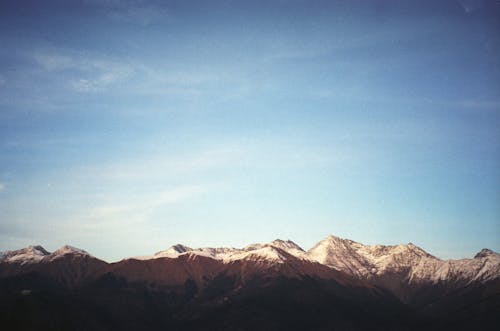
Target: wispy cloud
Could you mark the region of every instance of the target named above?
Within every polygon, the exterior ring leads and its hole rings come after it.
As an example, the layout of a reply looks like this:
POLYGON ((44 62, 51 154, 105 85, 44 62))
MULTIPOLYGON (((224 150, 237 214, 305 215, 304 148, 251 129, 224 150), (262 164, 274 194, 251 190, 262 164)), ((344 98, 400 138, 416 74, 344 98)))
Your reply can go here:
POLYGON ((207 189, 199 185, 186 185, 184 186, 180 186, 147 194, 141 194, 141 198, 134 197, 133 201, 136 202, 127 201, 122 204, 109 204, 103 205, 93 208, 89 211, 89 214, 97 218, 105 218, 119 214, 141 211, 146 211, 150 209, 165 205, 180 203, 191 199, 207 191, 207 189))
POLYGON ((72 82, 72 86, 76 91, 81 92, 91 92, 100 91, 109 86, 124 79, 128 74, 126 70, 124 71, 119 69, 114 71, 113 70, 109 70, 105 72, 97 74, 98 75, 90 78, 82 78, 78 80, 72 82))
POLYGON ((158 180, 182 174, 189 174, 212 169, 226 167, 230 165, 234 166, 241 163, 247 156, 248 150, 242 146, 235 144, 228 144, 228 145, 210 148, 190 153, 181 153, 173 155, 165 153, 138 155, 124 159, 114 161, 110 163, 93 165, 76 169, 79 174, 87 174, 89 177, 121 182, 126 181, 134 181, 152 179, 158 180))
POLYGON ((100 91, 117 83, 126 80, 134 71, 133 66, 128 63, 114 59, 110 59, 102 56, 66 50, 49 50, 45 51, 38 51, 33 54, 33 58, 40 67, 51 75, 60 75, 61 80, 70 81, 66 84, 78 92, 91 92, 100 91))
POLYGON ((4 191, 5 189, 5 184, 4 184, 0 182, 0 192, 4 191))
POLYGON ((234 73, 226 70, 219 70, 208 68, 165 68, 162 63, 145 63, 141 61, 133 61, 101 54, 82 52, 67 49, 50 48, 39 50, 33 50, 29 56, 36 65, 41 75, 49 75, 51 83, 60 83, 78 93, 108 91, 119 85, 121 91, 135 95, 148 95, 189 97, 218 92, 220 87, 224 86, 225 91, 230 91, 238 89, 242 83, 240 79, 234 77, 234 73))
POLYGON ((72 232, 77 231, 80 236, 95 236, 97 232, 107 232, 111 231, 121 237, 125 238, 130 234, 129 229, 133 228, 138 232, 147 233, 151 236, 151 228, 157 220, 154 215, 165 209, 174 209, 185 203, 191 204, 196 202, 196 200, 209 192, 213 192, 216 188, 204 185, 192 184, 186 184, 155 190, 137 192, 121 196, 114 196, 112 191, 103 201, 99 200, 94 201, 94 205, 89 208, 77 209, 73 210, 71 215, 64 221, 54 227, 64 232, 70 231, 72 232))

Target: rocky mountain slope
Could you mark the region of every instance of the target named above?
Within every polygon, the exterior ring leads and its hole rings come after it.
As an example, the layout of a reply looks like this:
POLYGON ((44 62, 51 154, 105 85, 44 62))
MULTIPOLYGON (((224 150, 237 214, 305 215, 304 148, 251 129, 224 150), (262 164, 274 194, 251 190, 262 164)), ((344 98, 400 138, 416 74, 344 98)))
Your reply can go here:
MULTIPOLYGON (((474 284, 490 282, 500 277, 500 254, 484 249, 473 258, 456 260, 442 260, 428 253, 411 243, 404 245, 387 246, 381 245, 367 246, 354 241, 333 236, 329 236, 310 249, 306 254, 310 259, 390 290, 402 300, 408 303, 418 298, 421 287, 441 289, 435 293, 435 297, 441 296, 443 291, 447 292, 474 284)), ((425 291, 428 296, 429 291, 425 291)))
POLYGON ((387 246, 381 245, 367 246, 351 240, 330 236, 317 244, 306 253, 309 258, 331 267, 362 278, 368 279, 389 273, 405 273, 408 283, 414 283, 425 282, 436 283, 447 280, 460 281, 464 283, 476 281, 487 281, 500 276, 500 254, 484 249, 471 259, 449 260, 442 260, 433 256, 411 243, 405 245, 387 246))

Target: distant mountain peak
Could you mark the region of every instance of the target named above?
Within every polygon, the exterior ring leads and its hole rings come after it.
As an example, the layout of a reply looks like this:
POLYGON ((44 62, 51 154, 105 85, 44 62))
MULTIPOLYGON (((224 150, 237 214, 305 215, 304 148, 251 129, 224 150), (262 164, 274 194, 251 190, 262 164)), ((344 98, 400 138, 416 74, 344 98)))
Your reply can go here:
POLYGON ((57 256, 62 255, 71 254, 90 255, 87 251, 68 245, 64 245, 64 246, 53 252, 51 255, 57 256))
POLYGON ((43 256, 51 254, 47 250, 40 245, 31 245, 23 249, 20 250, 26 250, 26 252, 29 252, 34 254, 43 256))
POLYGON ((293 250, 297 250, 303 252, 305 252, 301 247, 294 242, 290 240, 286 240, 276 239, 270 243, 272 245, 283 249, 288 251, 288 250, 292 249, 293 250))
POLYGON ((405 245, 404 244, 394 245, 393 246, 389 245, 388 246, 380 245, 379 246, 386 248, 384 249, 394 250, 394 252, 402 253, 413 254, 424 257, 424 256, 427 257, 437 259, 437 258, 430 254, 419 246, 417 246, 410 242, 411 243, 409 243, 405 245))
POLYGON ((359 243, 349 239, 343 238, 330 234, 330 235, 318 243, 318 244, 327 245, 331 247, 338 247, 336 246, 344 247, 353 245, 363 245, 359 243))
MULTIPOLYGON (((304 297, 304 307, 292 312, 298 315, 315 307, 313 315, 298 326, 309 326, 312 319, 318 318, 315 311, 324 311, 324 307, 338 303, 326 317, 333 315, 344 305, 353 309, 353 318, 359 318, 364 306, 354 305, 353 297, 363 303, 371 302, 366 311, 375 311, 378 317, 379 311, 388 311, 388 322, 401 312, 404 319, 415 303, 420 312, 420 307, 452 302, 453 306, 444 306, 443 312, 457 311, 454 303, 465 299, 480 300, 481 307, 487 302, 492 302, 492 314, 498 301, 485 301, 483 293, 496 295, 500 273, 500 255, 488 249, 481 250, 474 259, 438 260, 413 243, 394 245, 367 245, 330 235, 306 252, 291 240, 276 239, 271 242, 254 244, 243 248, 217 247, 191 248, 180 243, 149 257, 125 259, 112 264, 90 257, 86 251, 66 245, 50 254, 41 246, 31 246, 15 251, 0 253, 0 279, 6 277, 9 291, 14 277, 20 276, 19 287, 8 296, 19 300, 20 295, 31 295, 31 279, 48 279, 50 284, 59 284, 56 295, 64 287, 79 295, 88 293, 90 298, 102 301, 103 294, 109 293, 119 309, 124 309, 125 323, 129 323, 130 306, 146 312, 157 308, 150 303, 157 302, 169 312, 179 304, 188 304, 182 314, 198 307, 209 314, 223 312, 222 321, 232 310, 219 310, 220 306, 227 307, 234 301, 239 313, 244 307, 240 303, 249 298, 259 308, 264 301, 266 311, 270 309, 266 301, 276 305, 278 311, 285 307, 286 320, 290 314, 283 302, 288 297, 294 308, 304 297), (122 301, 129 300, 125 293, 137 293, 141 296, 122 305, 122 301), (384 307, 384 302, 397 304, 399 311, 384 307), (169 300, 157 300, 160 294, 169 300), (394 295, 404 304, 400 306, 394 295), (258 297, 251 296, 254 290, 258 297)), ((25 318, 27 311, 20 306, 20 317, 25 318)), ((324 329, 335 328, 338 324, 334 321, 324 329)), ((83 304, 78 301, 74 308, 80 310, 83 304)), ((39 291, 37 282, 33 282, 35 291, 39 291)), ((370 322, 359 329, 370 328, 370 322)), ((63 295, 63 304, 70 303, 63 295)))
POLYGON ((230 262, 240 260, 250 260, 258 262, 272 262, 281 264, 285 262, 287 259, 285 250, 270 244, 263 244, 262 246, 251 250, 245 251, 236 252, 227 256, 224 260, 226 262, 230 262))
POLYGON ((36 262, 40 260, 44 257, 49 255, 51 253, 46 250, 40 245, 31 245, 24 248, 17 250, 3 252, 2 257, 2 261, 15 262, 36 262))
POLYGON ((497 255, 499 254, 489 249, 485 248, 484 248, 474 256, 475 260, 477 258, 482 258, 487 257, 493 255, 497 255))
POLYGON ((189 247, 181 244, 177 244, 173 246, 170 249, 174 250, 179 253, 184 253, 192 250, 193 249, 189 247))
POLYGON ((423 258, 435 259, 434 257, 412 243, 395 245, 365 245, 348 239, 344 239, 330 234, 329 236, 317 244, 306 253, 308 257, 318 262, 358 277, 367 278, 392 270, 394 272, 399 272, 416 264, 423 258))
POLYGON ((269 243, 257 243, 251 244, 243 248, 215 247, 193 248, 179 244, 172 246, 166 250, 157 252, 151 257, 140 257, 140 259, 159 258, 176 258, 182 255, 187 254, 204 256, 219 260, 226 261, 226 262, 240 259, 245 256, 255 256, 260 255, 260 258, 268 258, 275 261, 282 260, 282 258, 278 258, 274 251, 276 249, 282 250, 297 257, 304 258, 306 253, 299 245, 290 240, 285 240, 277 239, 269 243))
POLYGON ((327 236, 324 240, 328 241, 333 242, 343 241, 344 239, 339 237, 332 234, 331 234, 327 236))
POLYGON ((155 253, 153 256, 155 258, 167 257, 174 258, 182 254, 193 250, 193 249, 187 246, 181 244, 177 244, 172 246, 166 250, 160 251, 155 253))
MULTIPOLYGON (((446 282, 452 286, 460 286, 474 282, 484 283, 500 278, 500 254, 486 248, 477 253, 473 259, 441 260, 433 256, 411 242, 397 245, 367 245, 351 240, 329 235, 306 252, 298 245, 290 240, 276 239, 268 243, 255 243, 242 248, 216 247, 193 248, 180 244, 174 245, 151 256, 137 257, 130 260, 159 260, 150 262, 160 265, 183 264, 195 261, 215 266, 221 263, 229 268, 253 265, 260 271, 265 270, 295 270, 299 265, 316 270, 317 262, 327 269, 331 268, 372 284, 385 287, 404 299, 406 294, 405 287, 429 285, 446 282), (169 262, 165 259, 177 259, 169 262), (206 257, 216 261, 209 261, 206 257)), ((13 268, 34 268, 37 264, 49 266, 52 261, 76 263, 81 260, 90 260, 86 251, 66 245, 51 253, 38 244, 17 250, 0 253, 0 262, 6 266, 11 265, 6 270, 13 268)))

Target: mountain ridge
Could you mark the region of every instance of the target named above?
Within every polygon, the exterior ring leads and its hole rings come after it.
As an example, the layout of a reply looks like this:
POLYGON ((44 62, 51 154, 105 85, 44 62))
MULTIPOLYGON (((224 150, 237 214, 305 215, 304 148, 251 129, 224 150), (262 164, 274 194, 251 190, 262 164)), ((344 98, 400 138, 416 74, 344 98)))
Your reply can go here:
MULTIPOLYGON (((386 249, 396 247, 408 247, 418 250, 422 253, 443 261, 455 261, 469 259, 468 257, 456 258, 449 258, 445 259, 437 257, 429 253, 420 247, 410 242, 406 244, 385 244, 365 245, 350 239, 341 238, 333 235, 329 235, 323 240, 317 243, 307 251, 291 240, 276 239, 268 243, 255 243, 247 245, 242 248, 228 247, 212 247, 192 248, 183 244, 175 244, 164 250, 157 251, 151 255, 123 257, 120 260, 132 258, 144 259, 162 257, 175 257, 181 254, 189 252, 196 253, 211 252, 215 255, 230 252, 240 252, 253 250, 268 245, 280 247, 280 248, 297 250, 295 252, 300 252, 307 253, 323 241, 331 238, 369 247, 386 249)), ((43 246, 39 245, 30 245, 23 248, 12 250, 0 251, 0 261, 7 259, 15 255, 21 255, 21 253, 33 252, 38 250, 40 252, 34 254, 42 257, 47 255, 72 251, 79 251, 83 254, 87 254, 93 256, 88 252, 82 249, 66 244, 52 252, 46 250, 43 246)), ((488 248, 483 248, 471 258, 478 258, 500 254, 488 248)))
MULTIPOLYGON (((102 270, 104 265, 116 265, 123 261, 135 260, 178 259, 184 256, 191 260, 198 256, 219 261, 225 266, 238 261, 250 261, 254 263, 271 265, 288 264, 293 260, 305 261, 302 265, 316 263, 341 272, 353 278, 363 280, 370 284, 388 289, 402 300, 409 300, 414 294, 408 294, 416 287, 446 283, 450 290, 474 283, 483 283, 500 278, 500 254, 488 249, 483 249, 472 258, 441 260, 412 243, 395 245, 365 245, 352 240, 330 235, 306 251, 292 241, 277 239, 269 243, 253 243, 242 248, 224 247, 215 247, 193 248, 181 244, 177 244, 148 256, 126 258, 111 264, 98 259, 81 249, 66 245, 51 253, 39 245, 31 246, 17 250, 3 252, 0 258, 1 265, 12 264, 0 270, 0 274, 11 274, 23 269, 23 265, 32 265, 25 270, 36 269, 36 263, 46 264, 54 260, 91 260, 101 267, 95 269, 102 270)), ((221 266, 219 272, 225 268, 221 266)))
MULTIPOLYGON (((333 236, 328 236, 306 251, 292 241, 276 239, 268 243, 255 243, 239 248, 217 247, 194 248, 178 244, 148 256, 127 258, 111 263, 100 260, 83 250, 66 245, 51 253, 39 245, 2 253, 0 257, 0 307, 0 323, 17 328, 18 324, 11 322, 13 315, 20 320, 26 319, 26 306, 33 302, 38 303, 29 319, 36 319, 40 307, 66 307, 69 297, 75 304, 67 309, 76 317, 83 308, 83 315, 71 323, 86 325, 90 315, 92 325, 106 325, 99 329, 129 328, 131 322, 137 330, 144 329, 205 330, 210 329, 231 330, 235 329, 250 330, 261 329, 262 325, 274 325, 269 330, 280 330, 284 324, 290 329, 311 328, 311 320, 315 329, 365 330, 370 329, 391 330, 464 329, 493 329, 500 321, 496 318, 500 304, 500 254, 485 248, 470 259, 441 260, 412 243, 397 245, 367 245, 333 236), (261 318, 250 328, 244 327, 256 314, 261 318), (465 312, 465 320, 458 321, 454 316, 456 311, 465 312), (150 325, 133 324, 140 320, 149 320, 150 325), (12 304, 17 302, 24 302, 20 307, 12 304), (100 307, 99 314, 94 312, 95 307, 100 307)), ((60 325, 67 326, 67 321, 53 317, 60 325)), ((54 320, 41 320, 51 326, 54 320)))

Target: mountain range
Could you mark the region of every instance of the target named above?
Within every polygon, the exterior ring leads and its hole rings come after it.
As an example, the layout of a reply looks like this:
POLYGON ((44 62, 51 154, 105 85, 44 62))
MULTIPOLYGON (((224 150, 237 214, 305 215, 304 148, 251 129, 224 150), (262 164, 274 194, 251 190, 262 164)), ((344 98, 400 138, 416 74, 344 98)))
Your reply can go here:
POLYGON ((109 264, 80 249, 65 246, 51 253, 40 246, 30 246, 22 249, 0 253, 0 324, 19 330, 119 330, 285 330, 456 330, 497 329, 500 325, 500 254, 484 248, 471 259, 441 260, 411 243, 391 246, 379 245, 368 246, 351 240, 329 236, 306 251, 290 240, 277 240, 263 244, 252 244, 242 248, 192 248, 179 244, 149 256, 133 257, 109 264))

